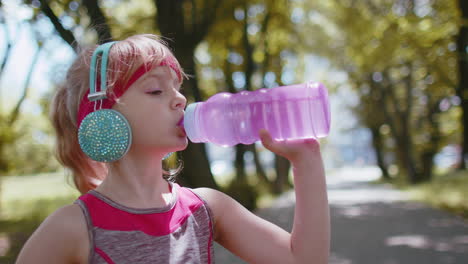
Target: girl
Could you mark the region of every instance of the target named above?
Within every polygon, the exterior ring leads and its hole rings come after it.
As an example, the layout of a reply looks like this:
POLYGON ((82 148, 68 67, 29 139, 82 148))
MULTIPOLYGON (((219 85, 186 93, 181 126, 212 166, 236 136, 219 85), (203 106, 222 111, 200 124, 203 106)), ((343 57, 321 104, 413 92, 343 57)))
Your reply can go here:
POLYGON ((330 231, 325 176, 319 144, 316 140, 275 141, 265 129, 260 132, 262 144, 271 151, 288 159, 293 167, 296 201, 293 229, 290 233, 254 215, 231 198, 220 192, 206 188, 190 189, 181 187, 169 179, 174 176, 162 169, 162 160, 168 153, 183 150, 188 143, 185 133, 180 125, 187 99, 180 93, 180 86, 185 75, 170 50, 155 35, 136 35, 115 43, 102 45, 95 49, 82 52, 68 71, 64 87, 59 88, 52 102, 51 114, 57 137, 57 155, 62 164, 72 171, 76 186, 83 195, 73 204, 59 209, 47 218, 25 244, 16 263, 213 263, 213 240, 250 263, 328 263, 330 231), (113 130, 119 131, 129 146, 110 146, 122 152, 119 157, 95 157, 93 153, 102 153, 101 142, 89 143, 84 137, 104 131, 104 137, 113 130), (97 129, 105 123, 100 115, 97 119, 87 118, 104 109, 115 111, 102 112, 123 121, 123 128, 97 129), (100 69, 91 59, 102 52, 100 69), (95 74, 95 69, 103 71, 103 75, 95 74))

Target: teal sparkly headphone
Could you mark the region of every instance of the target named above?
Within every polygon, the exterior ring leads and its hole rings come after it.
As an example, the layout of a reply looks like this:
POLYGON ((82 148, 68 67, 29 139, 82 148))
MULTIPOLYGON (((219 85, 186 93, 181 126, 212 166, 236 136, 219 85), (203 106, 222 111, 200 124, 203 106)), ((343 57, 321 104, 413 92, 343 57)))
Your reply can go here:
POLYGON ((107 70, 110 48, 117 42, 110 42, 101 45, 95 50, 92 56, 90 67, 90 73, 89 82, 90 90, 87 98, 90 102, 94 102, 94 111, 86 115, 80 124, 78 131, 78 139, 80 147, 87 156, 93 160, 101 162, 111 162, 116 161, 123 157, 129 150, 132 140, 132 134, 130 126, 127 120, 122 114, 115 110, 111 109, 102 109, 104 99, 107 99, 106 88, 107 90, 107 70), (97 60, 99 55, 101 55, 100 80, 100 90, 96 91, 96 84, 97 60))
MULTIPOLYGON (((78 114, 78 141, 81 149, 90 159, 100 162, 113 162, 122 158, 128 151, 132 142, 132 132, 128 121, 122 114, 115 110, 111 109, 116 100, 107 97, 107 72, 110 48, 117 42, 108 42, 97 47, 92 56, 90 65, 89 84, 90 89, 80 103, 78 114), (96 77, 98 58, 101 54, 100 67, 100 83, 97 83, 97 75, 96 77), (98 92, 96 83, 100 89, 98 92)), ((117 94, 122 95, 127 88, 149 70, 151 66, 144 64, 137 69, 128 82, 125 87, 118 87, 121 88, 113 91, 117 94)), ((160 66, 170 66, 177 74, 180 79, 182 75, 171 59, 161 61, 160 66)), ((168 153, 162 160, 166 160, 172 153, 168 153)))

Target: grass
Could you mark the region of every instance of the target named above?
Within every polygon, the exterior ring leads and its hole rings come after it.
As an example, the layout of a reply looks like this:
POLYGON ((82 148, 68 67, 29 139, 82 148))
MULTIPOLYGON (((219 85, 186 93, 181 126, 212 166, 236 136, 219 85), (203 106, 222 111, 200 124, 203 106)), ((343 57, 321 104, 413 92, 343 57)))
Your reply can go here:
POLYGON ((436 175, 431 182, 424 183, 415 185, 411 185, 401 180, 397 180, 391 183, 399 189, 409 193, 411 199, 425 203, 435 208, 441 209, 453 213, 462 217, 468 219, 468 171, 461 171, 459 172, 447 172, 436 175))
MULTIPOLYGON (((60 207, 73 202, 80 195, 72 186, 68 184, 63 172, 26 176, 9 176, 1 178, 0 237, 0 263, 14 263, 18 253, 31 234, 48 215, 60 207)), ((410 185, 401 181, 392 182, 396 187, 409 193, 413 199, 456 214, 468 218, 468 172, 438 174, 431 182, 417 185, 410 185)), ((259 207, 264 207, 270 204, 275 197, 262 192, 257 203, 259 207)))
MULTIPOLYGON (((14 263, 20 251, 24 244, 30 236, 44 220, 49 215, 54 211, 63 206, 71 203, 80 195, 67 181, 63 172, 55 173, 43 174, 24 176, 5 176, 0 179, 0 264, 5 263, 14 263)), ((257 188, 261 193, 256 204, 260 207, 265 207, 274 199, 274 195, 266 195, 261 190, 261 184, 256 184, 257 188)), ((223 184, 226 185, 234 176, 225 177, 223 184)))
POLYGON ((31 213, 40 211, 47 215, 58 208, 74 200, 79 194, 72 186, 67 183, 66 178, 63 173, 54 173, 24 176, 9 176, 1 178, 1 190, 0 194, 1 202, 1 219, 21 219, 31 214, 31 213))
POLYGON ((0 232, 0 263, 13 263, 22 247, 28 238, 46 217, 58 208, 71 203, 79 196, 78 192, 71 187, 67 182, 64 173, 52 173, 27 176, 8 176, 0 178, 1 182, 0 232))
POLYGON ((433 181, 415 186, 408 189, 413 199, 427 203, 434 207, 449 211, 468 219, 468 172, 456 172, 438 177, 436 177, 433 181))

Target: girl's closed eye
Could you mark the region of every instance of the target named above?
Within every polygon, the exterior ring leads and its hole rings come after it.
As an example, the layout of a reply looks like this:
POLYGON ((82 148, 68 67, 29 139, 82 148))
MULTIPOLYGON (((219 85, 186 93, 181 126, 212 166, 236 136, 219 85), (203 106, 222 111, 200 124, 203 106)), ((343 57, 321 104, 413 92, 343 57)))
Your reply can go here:
POLYGON ((163 92, 160 90, 155 90, 147 92, 148 94, 155 95, 159 95, 163 92))

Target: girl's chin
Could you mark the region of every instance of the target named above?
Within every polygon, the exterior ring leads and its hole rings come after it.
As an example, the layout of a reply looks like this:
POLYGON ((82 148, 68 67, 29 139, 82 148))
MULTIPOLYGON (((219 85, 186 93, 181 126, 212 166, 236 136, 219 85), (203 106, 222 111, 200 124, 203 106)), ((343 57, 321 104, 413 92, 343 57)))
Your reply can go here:
POLYGON ((176 150, 174 151, 181 151, 186 149, 188 145, 188 141, 187 137, 180 137, 179 140, 180 138, 180 142, 175 148, 176 150))

